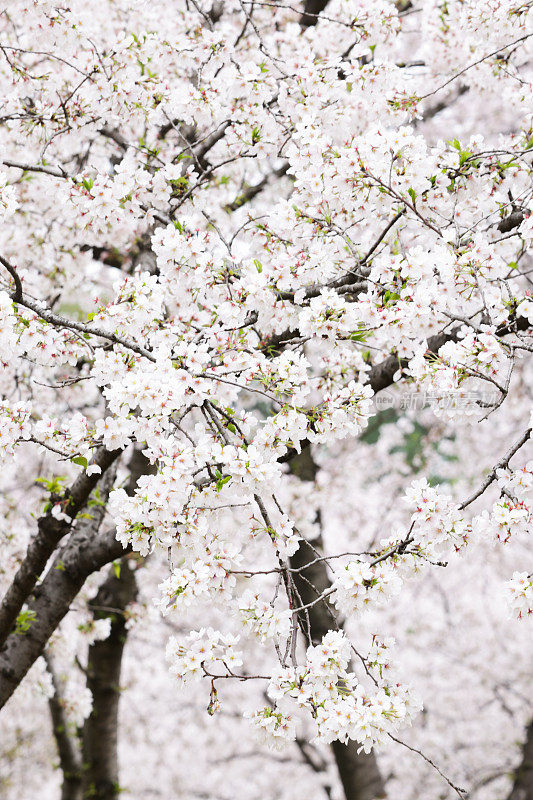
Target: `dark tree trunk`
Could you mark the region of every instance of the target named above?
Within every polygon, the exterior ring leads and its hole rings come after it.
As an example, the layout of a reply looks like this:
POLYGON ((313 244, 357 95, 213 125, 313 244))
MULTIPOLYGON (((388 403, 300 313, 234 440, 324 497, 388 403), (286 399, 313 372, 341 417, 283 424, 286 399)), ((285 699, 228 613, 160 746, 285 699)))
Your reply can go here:
POLYGON ((512 790, 507 800, 533 800, 533 722, 531 722, 526 730, 526 737, 522 751, 522 760, 515 773, 515 778, 512 790))
POLYGON ((83 797, 92 800, 113 800, 120 794, 117 751, 121 664, 127 633, 124 609, 136 597, 137 589, 134 571, 129 568, 128 559, 122 559, 119 575, 112 569, 91 605, 95 619, 111 618, 111 633, 104 641, 97 641, 90 647, 87 668, 87 685, 93 696, 93 709, 83 728, 83 797))
MULTIPOLYGON (((94 642, 89 651, 87 669, 87 686, 91 692, 93 700, 92 712, 84 724, 82 746, 83 768, 83 798, 87 800, 113 800, 118 797, 120 792, 117 745, 118 741, 118 719, 120 695, 120 679, 123 653, 127 635, 125 608, 137 597, 137 584, 134 570, 130 569, 131 558, 123 557, 119 563, 119 569, 111 568, 107 577, 90 606, 95 620, 109 618, 111 622, 110 635, 104 640, 94 642)), ((139 476, 156 471, 139 449, 135 448, 129 462, 130 475, 126 489, 130 497, 134 493, 139 476)))
POLYGON ((346 800, 373 800, 386 797, 385 787, 374 753, 357 752, 359 746, 357 742, 351 741, 347 744, 337 741, 331 744, 346 798, 346 800))
POLYGON ((329 1, 327 0, 305 0, 304 5, 304 10, 300 19, 300 25, 305 28, 316 24, 318 16, 324 9, 329 1))
POLYGON ((46 651, 44 656, 48 671, 51 677, 54 690, 54 694, 49 700, 49 706, 52 722, 54 738, 56 742, 63 779, 61 790, 61 800, 82 800, 81 787, 81 756, 76 736, 69 733, 68 724, 61 698, 59 683, 50 654, 46 651))

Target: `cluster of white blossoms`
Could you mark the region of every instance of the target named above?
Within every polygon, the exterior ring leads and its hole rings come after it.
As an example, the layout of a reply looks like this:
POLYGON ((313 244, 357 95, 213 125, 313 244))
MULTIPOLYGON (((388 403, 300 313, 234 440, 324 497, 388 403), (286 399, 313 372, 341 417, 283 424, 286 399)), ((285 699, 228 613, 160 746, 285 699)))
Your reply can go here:
POLYGON ((276 609, 274 605, 263 599, 260 594, 247 590, 240 597, 238 603, 240 613, 247 629, 256 634, 263 642, 270 638, 283 638, 287 639, 290 633, 292 613, 289 609, 276 609))
POLYGON ((489 528, 495 535, 498 540, 504 542, 508 541, 511 536, 529 532, 531 520, 531 513, 528 508, 522 504, 518 504, 512 499, 504 498, 493 505, 489 519, 489 528))
POLYGON ((462 548, 468 540, 472 527, 452 497, 441 490, 430 486, 426 479, 419 479, 412 482, 404 494, 404 503, 411 511, 411 526, 398 531, 392 536, 381 540, 377 557, 373 561, 351 560, 340 570, 336 570, 332 598, 335 606, 345 615, 359 614, 369 607, 384 606, 401 591, 404 581, 429 564, 462 548))
POLYGON ((307 648, 305 665, 281 668, 273 676, 268 687, 268 695, 275 704, 272 714, 281 714, 277 724, 263 721, 270 719, 269 708, 254 714, 253 720, 262 730, 266 729, 271 738, 295 738, 295 727, 289 723, 283 724, 284 720, 290 719, 286 712, 291 706, 308 709, 316 723, 316 740, 325 742, 354 740, 360 743, 363 750, 368 753, 374 745, 383 743, 385 736, 398 730, 401 725, 408 724, 421 707, 417 697, 405 686, 386 682, 370 693, 358 682, 354 673, 349 671, 350 655, 350 643, 343 632, 329 631, 318 645, 307 648))
POLYGON ((91 692, 86 686, 82 686, 79 682, 72 681, 68 681, 64 689, 62 696, 62 704, 68 719, 74 728, 80 727, 91 712, 93 705, 93 700, 91 692))
POLYGON ((166 650, 166 658, 170 665, 170 671, 178 680, 180 684, 184 684, 191 680, 197 680, 217 669, 223 670, 217 674, 225 675, 228 669, 231 672, 242 665, 242 653, 236 648, 239 638, 228 634, 224 635, 211 628, 203 628, 197 631, 191 631, 188 636, 181 638, 173 636, 169 639, 166 650))
POLYGON ((83 635, 87 644, 92 644, 97 641, 102 641, 108 638, 111 630, 111 617, 106 617, 101 619, 96 619, 92 618, 86 622, 78 624, 78 629, 83 635))
POLYGON ((359 561, 350 561, 337 576, 333 585, 334 592, 332 598, 335 605, 345 616, 362 612, 370 605, 383 606, 393 598, 401 589, 402 581, 395 567, 386 562, 379 563, 374 565, 359 561))
POLYGON ((337 438, 344 438, 349 435, 353 436, 362 432, 366 426, 372 407, 371 398, 373 394, 371 387, 350 381, 347 385, 333 393, 327 393, 324 398, 323 405, 319 407, 314 430, 310 431, 309 436, 310 441, 323 442, 337 438))
POLYGON ((254 728, 254 732, 259 743, 264 744, 275 750, 283 750, 289 742, 294 741, 296 737, 296 723, 292 716, 288 713, 284 713, 276 709, 266 707, 250 713, 245 713, 245 717, 249 718, 254 728))
POLYGON ((31 435, 31 426, 29 418, 30 412, 29 406, 23 402, 13 403, 15 404, 0 403, 0 459, 13 454, 16 443, 27 438, 31 435))
MULTIPOLYGON (((198 560, 190 568, 178 569, 174 571, 170 577, 165 580, 161 586, 161 607, 166 614, 180 606, 189 606, 196 600, 206 594, 217 593, 224 590, 224 586, 214 582, 207 566, 202 561, 198 560)), ((228 592, 236 578, 229 578, 230 584, 227 588, 228 592)), ((229 582, 225 580, 225 585, 229 582)))
POLYGON ((416 379, 417 385, 427 393, 431 393, 437 401, 433 406, 436 412, 446 419, 479 415, 480 404, 486 407, 493 405, 504 396, 505 390, 504 386, 512 368, 512 362, 499 340, 492 334, 468 334, 459 342, 449 341, 439 349, 438 358, 428 362, 421 349, 409 363, 409 373, 416 379))
POLYGON ((527 462, 522 468, 513 470, 507 469, 498 469, 496 474, 499 485, 505 488, 515 497, 518 502, 526 502, 533 494, 533 460, 527 462))
POLYGON ((383 675, 390 668, 391 656, 396 643, 394 637, 382 637, 378 635, 373 635, 371 646, 366 656, 368 668, 376 669, 381 679, 383 675))
POLYGON ((472 527, 477 533, 482 533, 494 542, 508 543, 512 537, 529 536, 533 514, 532 494, 533 482, 533 462, 529 461, 524 467, 518 470, 513 470, 498 468, 495 472, 496 479, 501 491, 501 498, 493 503, 491 507, 472 519, 472 527))
POLYGON ((525 572, 514 572, 512 579, 506 582, 505 588, 507 599, 511 615, 520 619, 533 614, 533 576, 525 572))
POLYGON ((409 509, 413 510, 411 515, 412 527, 412 535, 416 544, 420 546, 425 554, 434 556, 461 548, 468 542, 471 526, 464 513, 450 495, 435 487, 430 486, 426 478, 412 482, 405 494, 405 501, 409 509))
POLYGON ((14 187, 9 185, 8 181, 8 177, 5 170, 0 170, 0 218, 5 219, 12 216, 18 207, 16 192, 14 187))

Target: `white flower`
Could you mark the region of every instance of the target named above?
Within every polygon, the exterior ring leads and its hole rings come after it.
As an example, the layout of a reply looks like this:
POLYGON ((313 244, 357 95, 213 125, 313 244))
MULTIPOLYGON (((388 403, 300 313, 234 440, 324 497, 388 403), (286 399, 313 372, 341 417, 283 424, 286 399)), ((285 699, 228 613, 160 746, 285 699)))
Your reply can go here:
POLYGON ((510 610, 510 615, 520 619, 533 613, 533 577, 524 572, 514 572, 512 579, 506 582, 505 589, 510 610))

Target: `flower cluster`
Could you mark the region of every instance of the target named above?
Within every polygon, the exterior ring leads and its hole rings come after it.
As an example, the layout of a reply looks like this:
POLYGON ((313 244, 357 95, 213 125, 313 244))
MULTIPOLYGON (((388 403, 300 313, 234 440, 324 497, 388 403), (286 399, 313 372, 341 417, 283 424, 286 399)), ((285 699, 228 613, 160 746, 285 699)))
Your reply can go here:
POLYGON ((5 457, 14 454, 14 449, 17 442, 24 439, 29 438, 31 427, 29 422, 30 410, 27 403, 19 402, 14 404, 0 403, 0 457, 5 457))
POLYGON ((376 744, 382 743, 386 734, 397 730, 400 725, 408 723, 420 708, 419 702, 405 686, 385 683, 373 693, 368 693, 357 680, 354 673, 348 671, 350 659, 350 645, 343 632, 329 631, 319 645, 308 647, 306 657, 306 663, 300 667, 287 667, 279 669, 270 682, 268 690, 269 697, 283 708, 289 700, 297 706, 310 709, 317 726, 317 740, 326 742, 356 740, 367 753, 376 744))
POLYGON ((512 579, 506 582, 505 587, 506 593, 511 615, 520 619, 528 615, 533 614, 533 578, 525 572, 514 572, 512 579))
POLYGON ((207 673, 211 674, 213 669, 221 668, 224 675, 228 669, 231 673, 235 668, 242 665, 242 655, 236 648, 239 638, 228 634, 224 635, 211 628, 203 628, 197 631, 191 631, 187 637, 179 639, 173 636, 169 639, 166 650, 166 658, 170 665, 170 671, 178 680, 181 685, 193 680, 198 680, 207 673))
POLYGON ((292 614, 289 609, 277 609, 271 604, 262 599, 259 593, 254 593, 248 589, 239 599, 238 604, 239 610, 246 627, 258 636, 263 642, 269 638, 288 638, 291 628, 291 620, 292 614))
POLYGON ((374 565, 359 561, 351 561, 337 575, 333 586, 334 592, 332 598, 335 605, 343 614, 349 615, 363 612, 370 605, 384 605, 400 591, 402 585, 402 581, 395 567, 389 563, 383 562, 374 565))
POLYGON ((405 501, 408 507, 414 511, 411 516, 412 524, 412 535, 416 544, 422 548, 425 553, 437 556, 450 550, 459 550, 468 542, 471 526, 466 517, 452 497, 441 490, 429 485, 427 479, 420 479, 412 482, 405 494, 405 501))
POLYGON ((296 737, 296 727, 292 715, 267 707, 244 715, 252 722, 257 740, 275 750, 282 750, 288 742, 294 741, 296 737))

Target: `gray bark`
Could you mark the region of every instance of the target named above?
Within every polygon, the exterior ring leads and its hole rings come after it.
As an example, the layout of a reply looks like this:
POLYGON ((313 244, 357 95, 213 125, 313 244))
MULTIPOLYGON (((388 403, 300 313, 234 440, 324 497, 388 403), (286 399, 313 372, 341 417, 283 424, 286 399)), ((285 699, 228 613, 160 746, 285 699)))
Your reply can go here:
MULTIPOLYGON (((50 557, 61 540, 71 530, 71 523, 54 518, 49 512, 38 519, 38 529, 35 537, 29 546, 26 555, 0 605, 0 646, 5 642, 13 627, 21 608, 37 582, 50 557)), ((85 504, 101 476, 94 474, 90 476, 83 472, 65 492, 61 497, 52 498, 52 502, 63 501, 65 511, 73 520, 85 504)), ((101 447, 97 452, 94 460, 101 468, 103 475, 116 459, 120 451, 111 452, 101 447)))
POLYGON ((526 737, 523 745, 521 762, 516 771, 512 790, 507 800, 533 800, 533 722, 531 722, 526 730, 526 737))
POLYGON ((123 558, 118 577, 112 569, 91 605, 95 619, 111 618, 111 633, 105 640, 96 642, 90 647, 87 669, 87 685, 93 696, 93 709, 83 728, 83 797, 92 800, 114 800, 119 794, 119 776, 117 751, 121 664, 127 633, 124 609, 136 597, 137 589, 134 571, 129 568, 128 559, 123 558))
POLYGON ((49 700, 49 706, 52 722, 54 738, 56 742, 62 775, 61 800, 82 800, 81 789, 81 755, 78 745, 77 738, 69 733, 68 724, 61 698, 59 683, 50 654, 46 651, 44 655, 48 671, 51 677, 54 690, 54 694, 49 700))
POLYGON ((0 709, 4 706, 37 658, 41 655, 50 637, 68 611, 72 602, 82 587, 88 576, 124 554, 123 546, 116 540, 114 528, 95 537, 87 528, 82 528, 72 535, 68 543, 60 550, 44 580, 35 590, 31 599, 28 603, 28 609, 34 613, 35 617, 28 631, 23 634, 11 633, 0 652, 0 709))
MULTIPOLYGON (((128 556, 121 559, 118 575, 112 568, 91 604, 94 619, 111 618, 111 629, 109 637, 104 640, 93 643, 89 650, 87 669, 87 685, 93 697, 92 712, 84 724, 82 741, 83 771, 83 797, 92 800, 113 800, 119 796, 118 737, 118 719, 120 695, 120 678, 123 653, 127 636, 124 612, 128 604, 134 600, 137 594, 137 585, 134 571, 129 568, 128 556)), ((140 476, 156 470, 136 446, 129 461, 130 476, 126 488, 128 495, 133 495, 140 476)))

